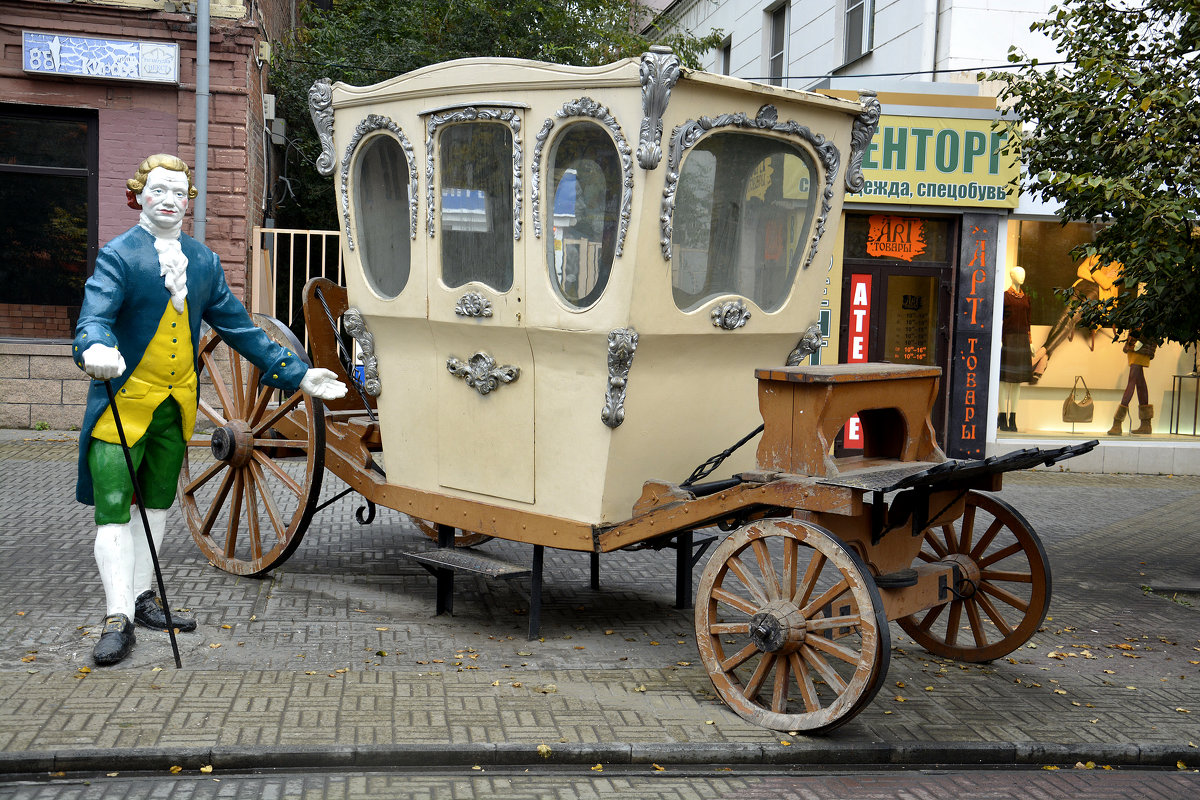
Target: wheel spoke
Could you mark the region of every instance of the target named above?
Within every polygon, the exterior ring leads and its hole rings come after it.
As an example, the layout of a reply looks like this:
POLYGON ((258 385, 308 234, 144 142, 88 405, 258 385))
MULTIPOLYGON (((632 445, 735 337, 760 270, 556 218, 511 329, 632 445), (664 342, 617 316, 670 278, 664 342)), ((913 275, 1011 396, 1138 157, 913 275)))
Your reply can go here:
POLYGON ((789 675, 789 661, 785 658, 776 658, 774 682, 771 705, 771 710, 776 713, 785 713, 787 708, 789 675))
POLYGON ((287 487, 290 492, 298 498, 302 498, 304 494, 302 487, 273 460, 267 457, 260 452, 256 451, 252 453, 253 460, 265 467, 281 482, 287 487))
POLYGON ((252 428, 252 432, 255 436, 259 436, 265 431, 274 427, 277 422, 299 404, 303 399, 303 393, 297 392, 283 400, 269 415, 257 423, 252 428))
POLYGON ((745 693, 747 698, 752 700, 758 696, 768 677, 772 668, 777 660, 777 656, 773 653, 763 653, 755 669, 746 684, 745 693))
POLYGON ((1005 637, 1012 635, 1014 629, 1009 625, 1007 621, 986 595, 982 593, 977 593, 974 597, 975 600, 1005 637))
POLYGON ((234 470, 230 469, 225 473, 209 508, 202 521, 199 532, 203 536, 210 536, 218 514, 234 483, 234 470))
POLYGON ((847 685, 845 681, 821 655, 808 645, 801 649, 802 657, 815 668, 825 682, 839 695, 845 691, 847 685))
POLYGON ((229 346, 228 351, 232 382, 233 396, 239 418, 245 419, 247 410, 246 385, 244 380, 241 355, 234 349, 229 346))
POLYGON ((990 594, 1005 603, 1023 612, 1027 611, 1029 607, 1029 603, 1006 590, 988 583, 982 583, 979 588, 980 591, 990 594))
POLYGON ((1029 572, 987 570, 982 570, 980 574, 981 580, 985 581, 1000 582, 1026 583, 1032 583, 1034 576, 1029 572))
POLYGON ((269 490, 261 465, 252 460, 248 465, 255 477, 256 482, 260 488, 260 494, 262 498, 265 511, 275 532, 277 541, 283 542, 286 538, 286 527, 283 521, 277 505, 272 494, 269 490))
POLYGON ((943 604, 930 609, 916 626, 922 631, 928 633, 943 611, 947 610, 948 604, 943 604))
POLYGON ((783 571, 782 596, 789 599, 793 597, 797 589, 799 542, 791 537, 785 537, 783 543, 783 571))
POLYGON ((813 600, 801 610, 802 615, 806 620, 816 616, 816 611, 827 605, 831 605, 835 599, 848 591, 849 585, 846 577, 841 577, 843 578, 821 594, 817 599, 813 600))
POLYGON ((998 533, 1004 528, 1004 524, 1003 520, 996 518, 988 528, 978 542, 970 552, 971 558, 978 560, 992 542, 998 533))
POLYGON ((976 507, 973 503, 966 503, 961 521, 958 553, 965 553, 971 551, 971 542, 973 535, 976 507))
POLYGON ((855 614, 850 615, 823 617, 818 617, 808 620, 807 627, 809 631, 814 631, 831 630, 839 628, 848 628, 858 626, 862 619, 861 615, 855 614))
MULTIPOLYGON (((202 364, 202 369, 207 369, 211 377, 212 385, 224 412, 225 418, 235 417, 236 406, 233 398, 229 392, 229 386, 225 381, 222 372, 212 351, 211 350, 202 354, 201 358, 202 364)), ((200 402, 205 405, 204 401, 200 402)))
POLYGON ((805 645, 829 654, 847 663, 856 664, 861 660, 861 654, 853 649, 837 643, 822 636, 808 636, 805 641, 805 645))
POLYGON ((253 439, 254 448, 282 448, 303 450, 307 450, 308 446, 308 442, 301 440, 295 440, 279 438, 257 438, 253 439))
POLYGON ((952 553, 961 552, 956 541, 954 528, 952 524, 946 524, 941 526, 942 530, 943 539, 945 543, 946 553, 952 553))
POLYGON ((791 653, 788 658, 795 681, 800 692, 806 711, 810 713, 820 710, 821 706, 807 666, 798 653, 791 653))
POLYGON ((246 489, 247 521, 247 530, 250 541, 250 553, 253 560, 261 559, 263 553, 258 512, 256 484, 253 470, 247 469, 244 478, 246 489))
POLYGON ((243 470, 233 470, 235 476, 230 509, 228 517, 227 534, 224 546, 224 553, 227 558, 231 558, 235 556, 238 536, 244 487, 243 470))
POLYGON ((222 470, 228 466, 225 462, 217 461, 202 472, 194 479, 184 486, 183 493, 187 495, 193 495, 196 491, 210 480, 222 470))
POLYGON ((1019 540, 1002 549, 990 554, 985 558, 977 562, 981 569, 1003 560, 1024 550, 1019 540))
POLYGON ((981 617, 980 616, 977 602, 973 598, 965 602, 968 617, 976 645, 981 648, 987 646, 988 642, 981 617))
POLYGON ((766 542, 761 539, 756 539, 751 543, 764 582, 767 595, 770 601, 781 599, 781 587, 766 542))
POLYGON ((208 418, 215 426, 222 427, 227 424, 227 419, 215 410, 211 406, 202 396, 198 400, 198 408, 201 414, 208 418))
POLYGON ((743 622, 723 622, 710 624, 708 629, 710 634, 718 636, 732 634, 749 634, 749 621, 743 622))
POLYGON ((760 652, 755 644, 750 643, 728 658, 721 662, 721 667, 724 672, 729 673, 746 662, 757 653, 760 652))
MULTIPOLYGON (((273 395, 275 390, 268 386, 262 386, 257 389, 257 393, 255 401, 248 414, 247 421, 252 427, 257 424, 260 419, 265 412, 273 395)), ((261 374, 256 366, 252 368, 250 377, 252 382, 250 386, 257 387, 261 374)))
POLYGON ((730 606, 747 614, 752 616, 758 612, 759 607, 746 600, 719 587, 715 587, 711 592, 713 599, 730 606))
POLYGON ((757 579, 750 574, 738 555, 734 555, 726 562, 728 567, 736 574, 759 607, 767 605, 769 601, 766 592, 757 579))
POLYGON ((815 588, 821 572, 827 560, 825 554, 814 550, 802 579, 792 600, 794 605, 803 606, 807 604, 815 588))
POLYGON ((952 646, 956 644, 959 631, 963 601, 959 600, 955 600, 950 605, 950 610, 946 625, 946 642, 952 646))
POLYGON ((944 547, 935 537, 933 531, 926 531, 924 538, 924 544, 928 546, 932 549, 937 560, 944 559, 948 554, 944 547))

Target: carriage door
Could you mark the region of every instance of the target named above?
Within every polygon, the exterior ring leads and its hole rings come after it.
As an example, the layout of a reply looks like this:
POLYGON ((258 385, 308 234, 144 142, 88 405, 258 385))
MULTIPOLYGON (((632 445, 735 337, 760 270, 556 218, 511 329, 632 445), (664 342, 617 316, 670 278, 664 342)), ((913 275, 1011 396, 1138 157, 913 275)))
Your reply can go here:
MULTIPOLYGON (((943 373, 931 419, 940 445, 945 441, 946 402, 950 360, 949 337, 952 301, 954 225, 951 220, 880 214, 860 215, 846 214, 841 343, 842 363, 869 361, 942 367, 943 373)), ((853 449, 853 429, 850 425, 842 447, 853 449)))
POLYGON ((429 316, 439 368, 434 388, 438 405, 438 481, 441 486, 524 502, 534 502, 534 366, 524 321, 524 267, 521 234, 520 110, 512 108, 465 107, 443 113, 434 111, 427 118, 429 157, 434 166, 429 185, 431 242, 436 260, 429 267, 429 316))

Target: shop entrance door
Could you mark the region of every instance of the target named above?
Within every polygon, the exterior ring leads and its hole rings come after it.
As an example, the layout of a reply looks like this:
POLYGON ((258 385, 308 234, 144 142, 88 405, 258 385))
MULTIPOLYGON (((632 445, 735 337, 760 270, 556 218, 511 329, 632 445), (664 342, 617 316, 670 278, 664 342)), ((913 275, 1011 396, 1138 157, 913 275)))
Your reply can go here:
MULTIPOLYGON (((951 220, 873 216, 848 219, 846 257, 843 270, 842 328, 840 337, 842 362, 873 361, 942 367, 943 373, 931 419, 940 445, 945 439, 947 390, 950 364, 950 326, 953 303, 953 248, 927 247, 918 256, 943 256, 939 261, 910 262, 902 258, 870 257, 867 247, 855 248, 851 238, 856 232, 880 234, 881 218, 896 226, 897 222, 919 223, 923 237, 950 238, 951 220)), ((854 432, 852 428, 843 445, 852 450, 854 432)), ((877 252, 887 253, 886 248, 872 248, 877 252)))

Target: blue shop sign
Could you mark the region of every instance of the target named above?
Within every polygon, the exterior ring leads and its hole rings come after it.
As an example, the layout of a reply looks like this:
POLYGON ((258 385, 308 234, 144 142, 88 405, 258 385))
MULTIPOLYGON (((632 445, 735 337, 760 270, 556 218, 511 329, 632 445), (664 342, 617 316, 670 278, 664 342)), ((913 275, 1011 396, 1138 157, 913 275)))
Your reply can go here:
POLYGON ((179 83, 179 48, 177 44, 160 42, 93 38, 23 31, 23 70, 29 73, 103 79, 111 79, 175 84, 179 83))

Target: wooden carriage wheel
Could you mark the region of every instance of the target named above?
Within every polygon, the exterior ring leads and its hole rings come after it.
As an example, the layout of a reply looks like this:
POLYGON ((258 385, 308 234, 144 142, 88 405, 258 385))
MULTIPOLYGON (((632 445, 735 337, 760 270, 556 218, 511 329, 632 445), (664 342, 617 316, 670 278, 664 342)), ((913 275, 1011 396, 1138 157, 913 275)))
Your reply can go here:
MULTIPOLYGON (((195 543, 217 568, 239 575, 261 575, 284 562, 298 546, 317 506, 324 466, 325 428, 322 402, 298 391, 289 396, 259 383, 261 372, 211 332, 201 340, 199 418, 217 426, 211 436, 195 435, 188 443, 179 480, 178 496, 195 543), (218 398, 214 406, 204 398, 211 391, 218 398)), ((308 362, 303 346, 287 327, 274 318, 254 313, 253 320, 274 340, 308 362)))
POLYGON ((920 559, 927 562, 956 562, 962 577, 954 588, 955 599, 926 611, 898 620, 899 626, 921 646, 935 654, 969 662, 985 662, 1006 655, 1025 643, 1041 625, 1047 613, 1051 595, 1051 567, 1041 542, 1022 515, 1005 502, 988 494, 969 492, 961 520, 925 530, 920 559))
POLYGON ((885 678, 890 655, 890 637, 880 595, 862 559, 820 526, 794 519, 756 521, 737 530, 720 544, 705 567, 698 590, 695 619, 699 653, 720 696, 740 717, 775 730, 826 731, 845 723, 869 703, 885 678))

